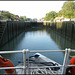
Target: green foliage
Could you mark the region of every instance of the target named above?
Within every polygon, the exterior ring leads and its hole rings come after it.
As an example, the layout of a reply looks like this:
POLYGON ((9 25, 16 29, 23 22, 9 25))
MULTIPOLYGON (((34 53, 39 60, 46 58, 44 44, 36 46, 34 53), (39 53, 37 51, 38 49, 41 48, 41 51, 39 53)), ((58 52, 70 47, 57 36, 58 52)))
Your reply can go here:
POLYGON ((57 13, 54 11, 50 11, 52 12, 47 13, 45 19, 45 20, 49 20, 48 21, 55 18, 56 16, 57 18, 57 13))
POLYGON ((62 15, 62 11, 61 9, 58 13, 58 17, 61 17, 62 15))
POLYGON ((9 13, 4 12, 4 13, 1 14, 5 17, 3 18, 10 18, 11 16, 11 14, 9 13))
POLYGON ((4 16, 2 15, 0 15, 0 19, 4 18, 4 16))
POLYGON ((26 16, 20 16, 20 19, 24 20, 23 19, 25 20, 26 18, 26 16))
POLYGON ((36 21, 37 21, 37 18, 32 19, 36 21))
POLYGON ((45 15, 44 19, 49 21, 50 20, 55 19, 57 17, 61 17, 62 16, 66 18, 75 18, 75 2, 71 0, 67 0, 69 1, 66 1, 63 5, 61 10, 57 13, 54 11, 52 11, 46 14, 46 17, 45 15))
POLYGON ((75 2, 71 1, 68 1, 64 3, 62 7, 62 10, 59 11, 58 16, 63 16, 67 18, 74 18, 75 16, 75 2))
POLYGON ((33 19, 29 18, 24 19, 27 21, 31 21, 33 19))
POLYGON ((2 14, 0 15, 3 15, 3 18, 10 19, 17 19, 15 18, 20 16, 16 15, 15 15, 11 13, 5 11, 0 13, 2 14))

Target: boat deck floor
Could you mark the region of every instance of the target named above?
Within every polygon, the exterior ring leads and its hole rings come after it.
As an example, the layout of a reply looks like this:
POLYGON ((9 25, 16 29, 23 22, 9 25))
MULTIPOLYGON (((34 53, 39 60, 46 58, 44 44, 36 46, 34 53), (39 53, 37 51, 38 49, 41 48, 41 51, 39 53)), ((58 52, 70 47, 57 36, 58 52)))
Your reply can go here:
MULTIPOLYGON (((30 65, 27 64, 25 64, 29 66, 29 68, 26 66, 26 70, 24 69, 20 69, 16 69, 16 73, 19 74, 24 74, 24 70, 26 71, 26 75, 27 74, 60 74, 58 73, 62 71, 59 71, 59 68, 56 72, 56 70, 53 70, 53 68, 50 68, 43 64, 30 63, 29 64, 30 65)), ((19 68, 24 67, 23 64, 24 63, 20 63, 17 67, 21 67, 19 68)))

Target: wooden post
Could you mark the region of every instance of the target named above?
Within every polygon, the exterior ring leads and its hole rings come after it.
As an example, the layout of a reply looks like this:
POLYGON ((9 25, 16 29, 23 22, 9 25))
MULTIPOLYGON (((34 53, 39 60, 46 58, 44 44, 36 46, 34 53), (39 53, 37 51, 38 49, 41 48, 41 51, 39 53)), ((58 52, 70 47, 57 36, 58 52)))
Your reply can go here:
POLYGON ((71 38, 71 43, 73 39, 74 29, 74 23, 72 23, 72 27, 71 38))

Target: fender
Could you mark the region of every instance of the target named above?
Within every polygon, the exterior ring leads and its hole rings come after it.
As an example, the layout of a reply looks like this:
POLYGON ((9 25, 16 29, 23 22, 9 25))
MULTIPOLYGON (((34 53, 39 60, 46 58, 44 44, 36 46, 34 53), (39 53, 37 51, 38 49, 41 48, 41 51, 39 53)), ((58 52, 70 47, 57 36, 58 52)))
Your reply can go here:
MULTIPOLYGON (((75 57, 73 57, 70 61, 69 65, 75 65, 75 57)), ((71 74, 74 74, 75 75, 75 67, 72 67, 72 69, 70 69, 71 74)))
MULTIPOLYGON (((7 59, 3 57, 0 57, 0 67, 14 67, 14 65, 7 59)), ((5 69, 5 72, 8 74, 12 73, 16 70, 14 69, 5 69)))

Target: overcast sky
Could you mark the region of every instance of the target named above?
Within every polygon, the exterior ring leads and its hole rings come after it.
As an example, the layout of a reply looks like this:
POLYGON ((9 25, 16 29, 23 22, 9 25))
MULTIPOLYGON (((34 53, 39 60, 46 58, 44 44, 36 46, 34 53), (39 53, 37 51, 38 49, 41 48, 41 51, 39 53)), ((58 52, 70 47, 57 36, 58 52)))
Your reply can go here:
POLYGON ((28 18, 33 18, 31 19, 36 18, 38 18, 39 19, 43 17, 45 17, 46 13, 51 12, 49 11, 54 11, 59 12, 57 11, 61 10, 62 7, 64 2, 66 1, 0 1, 0 10, 4 10, 9 11, 9 12, 14 14, 17 15, 22 16, 26 16, 28 18))

